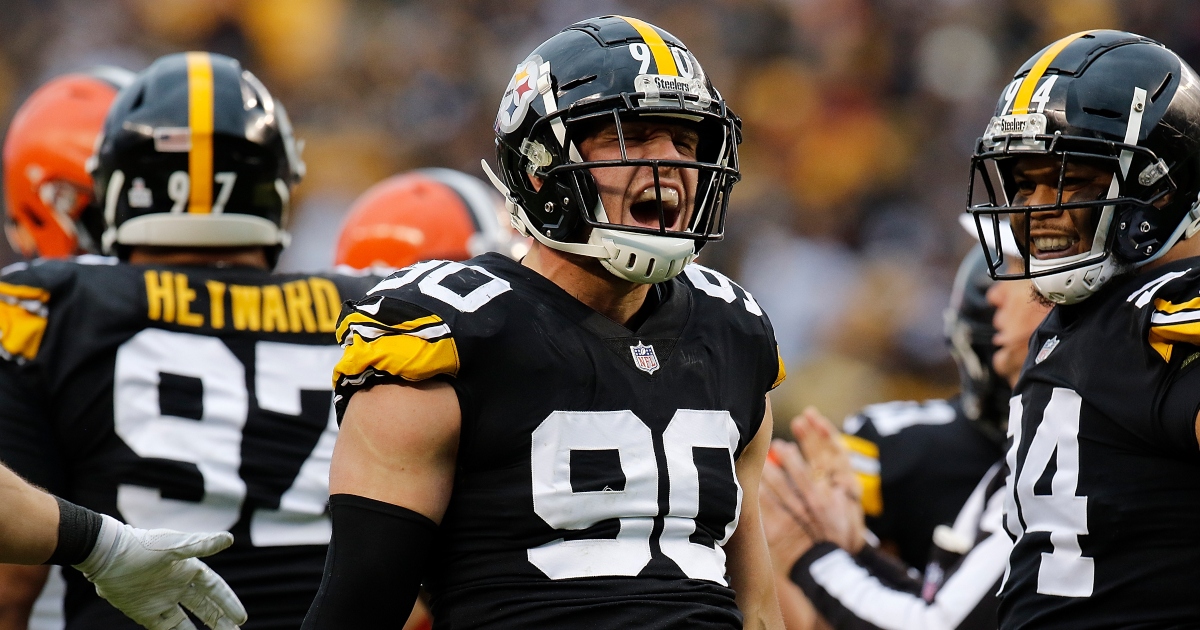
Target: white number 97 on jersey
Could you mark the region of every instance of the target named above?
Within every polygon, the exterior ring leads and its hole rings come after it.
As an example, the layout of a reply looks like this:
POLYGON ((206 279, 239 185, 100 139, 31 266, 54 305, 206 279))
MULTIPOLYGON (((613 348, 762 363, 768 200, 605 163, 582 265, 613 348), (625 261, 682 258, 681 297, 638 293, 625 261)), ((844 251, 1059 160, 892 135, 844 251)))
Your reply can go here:
POLYGON ((147 328, 130 338, 117 351, 114 378, 114 425, 116 433, 140 459, 133 475, 117 487, 117 506, 124 520, 135 527, 203 531, 230 530, 241 520, 248 496, 254 500, 248 523, 250 543, 255 546, 327 545, 332 531, 326 510, 329 466, 338 427, 332 413, 330 375, 342 352, 338 346, 247 341, 253 359, 248 366, 220 338, 147 328), (268 417, 274 430, 264 431, 268 417))

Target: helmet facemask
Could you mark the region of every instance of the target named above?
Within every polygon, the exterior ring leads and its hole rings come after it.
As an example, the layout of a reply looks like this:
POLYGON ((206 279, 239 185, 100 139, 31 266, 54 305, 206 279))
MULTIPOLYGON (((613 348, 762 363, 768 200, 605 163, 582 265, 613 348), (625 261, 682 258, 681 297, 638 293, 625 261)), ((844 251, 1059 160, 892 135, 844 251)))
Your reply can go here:
MULTIPOLYGON (((1130 262, 1113 257, 1118 235, 1127 231, 1132 218, 1154 212, 1178 190, 1165 165, 1151 149, 1132 144, 1072 135, 1039 133, 1035 122, 1034 133, 984 135, 973 157, 968 206, 980 235, 991 276, 997 279, 1032 279, 1041 293, 1053 302, 1067 304, 1082 300, 1113 276, 1132 266, 1130 262), (1034 226, 1047 214, 1069 216, 1080 240, 1091 237, 1091 243, 1075 254, 1055 257, 1053 251, 1039 258, 1034 226), (1019 201, 1021 181, 1013 174, 1022 158, 1039 158, 1054 169, 1054 202, 1026 206, 1019 201), (1005 272, 1000 233, 1010 227, 1024 265, 1019 273, 1005 272), (1090 191, 1082 189, 1076 173, 1111 172, 1111 180, 1101 189, 1090 191)), ((1177 232, 1169 243, 1144 243, 1142 265, 1168 249, 1179 236, 1177 232)))
MULTIPOLYGON (((541 208, 544 223, 563 207, 581 208, 573 222, 550 223, 561 229, 537 230, 531 222, 523 227, 541 241, 583 242, 606 248, 608 255, 600 256, 606 267, 618 276, 636 282, 658 282, 676 275, 707 241, 722 239, 730 189, 739 179, 736 150, 738 135, 735 119, 723 112, 720 116, 691 111, 698 98, 680 93, 668 105, 642 106, 645 94, 628 94, 589 104, 580 114, 573 108, 536 120, 522 151, 527 176, 541 180, 537 193, 554 192, 541 208), (696 159, 661 159, 630 157, 627 139, 632 127, 640 123, 678 124, 697 134, 696 159), (653 198, 630 202, 626 221, 619 220, 627 208, 605 208, 597 181, 603 169, 649 169, 653 198), (617 158, 585 161, 578 148, 588 137, 605 129, 616 133, 617 158), (555 129, 562 129, 567 150, 555 152, 555 129)), ((663 102, 661 94, 654 101, 663 102)))
POLYGON ((608 16, 575 24, 544 43, 519 65, 501 102, 496 124, 499 173, 492 181, 509 200, 514 227, 555 250, 599 259, 610 272, 625 280, 640 283, 662 282, 680 272, 707 241, 722 239, 730 189, 739 178, 736 151, 741 126, 690 52, 673 35, 632 18, 608 16), (696 133, 696 154, 638 151, 640 126, 684 127, 696 133), (604 135, 598 152, 585 145, 599 131, 604 135), (621 207, 604 207, 619 195, 621 207))

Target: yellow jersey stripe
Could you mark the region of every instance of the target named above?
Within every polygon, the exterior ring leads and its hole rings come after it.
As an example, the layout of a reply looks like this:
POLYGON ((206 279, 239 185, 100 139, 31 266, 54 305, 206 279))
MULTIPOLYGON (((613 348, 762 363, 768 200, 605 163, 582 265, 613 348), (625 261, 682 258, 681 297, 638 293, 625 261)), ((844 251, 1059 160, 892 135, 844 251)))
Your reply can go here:
POLYGON ((1182 311, 1196 309, 1200 309, 1200 298, 1196 298, 1180 304, 1175 304, 1163 299, 1156 299, 1154 302, 1155 310, 1162 313, 1169 314, 1173 314, 1182 311))
POLYGON ((5 358, 21 357, 30 361, 36 357, 47 323, 46 318, 30 312, 20 306, 0 301, 0 350, 5 358))
POLYGON ((341 342, 352 324, 363 323, 378 326, 384 329, 397 332, 403 332, 408 331, 431 324, 442 323, 442 319, 435 315, 431 315, 401 323, 393 326, 389 326, 378 321, 365 314, 356 311, 348 314, 340 321, 335 332, 336 338, 341 342))
POLYGON ((0 295, 13 298, 20 300, 36 300, 44 303, 49 301, 50 297, 50 292, 43 288, 0 282, 0 295))
POLYGON ((654 27, 647 23, 638 19, 624 16, 617 16, 629 23, 642 37, 650 49, 653 56, 658 74, 676 76, 680 76, 673 56, 669 48, 661 36, 654 27))
POLYGON ((460 365, 459 355, 453 338, 447 337, 431 342, 409 335, 387 335, 366 343, 360 338, 346 348, 341 359, 335 367, 333 375, 334 387, 343 377, 360 375, 369 370, 396 376, 409 381, 421 381, 439 375, 456 376, 460 365))
POLYGON ((1031 100, 1038 83, 1054 59, 1070 44, 1081 37, 1094 31, 1091 30, 1076 33, 1063 38, 1051 45, 1034 64, 1029 73, 1022 82, 1014 101, 1012 111, 1013 115, 1027 114, 1031 100))
POLYGON ((1170 361, 1172 353, 1173 344, 1181 342, 1200 346, 1200 322, 1187 322, 1177 324, 1157 326, 1152 327, 1149 334, 1149 343, 1160 355, 1166 361, 1170 361))
POLYGON ((879 447, 873 442, 853 435, 841 434, 840 438, 843 444, 853 454, 860 457, 851 457, 855 475, 861 486, 862 490, 861 503, 865 514, 869 516, 879 516, 883 510, 883 503, 881 485, 881 478, 878 472, 879 447), (855 466, 855 459, 864 458, 872 460, 873 470, 864 470, 864 466, 855 466))
POLYGON ((775 389, 785 380, 787 375, 785 364, 777 345, 777 350, 778 368, 777 377, 769 389, 775 389))
POLYGON ((214 105, 214 84, 212 63, 209 54, 204 52, 189 52, 186 56, 188 66, 189 124, 191 139, 189 155, 190 193, 188 209, 189 213, 208 214, 212 209, 214 105))
POLYGON ((869 440, 855 436, 842 433, 841 437, 843 444, 850 450, 860 455, 874 459, 878 459, 879 455, 879 449, 877 445, 869 440))
POLYGON ((856 475, 861 485, 863 493, 862 492, 861 504, 865 515, 875 517, 881 516, 883 509, 883 504, 881 482, 881 477, 878 475, 873 475, 857 472, 856 475))

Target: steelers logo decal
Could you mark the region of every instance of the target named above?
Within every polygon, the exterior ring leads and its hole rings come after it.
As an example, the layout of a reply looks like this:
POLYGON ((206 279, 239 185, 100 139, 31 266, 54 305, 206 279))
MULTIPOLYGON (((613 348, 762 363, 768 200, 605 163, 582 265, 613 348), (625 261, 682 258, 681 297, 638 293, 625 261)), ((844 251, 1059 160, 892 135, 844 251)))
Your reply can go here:
POLYGON ((542 61, 539 55, 532 55, 518 66, 503 96, 496 120, 496 126, 501 132, 510 133, 520 126, 534 98, 538 93, 537 85, 541 70, 542 61))

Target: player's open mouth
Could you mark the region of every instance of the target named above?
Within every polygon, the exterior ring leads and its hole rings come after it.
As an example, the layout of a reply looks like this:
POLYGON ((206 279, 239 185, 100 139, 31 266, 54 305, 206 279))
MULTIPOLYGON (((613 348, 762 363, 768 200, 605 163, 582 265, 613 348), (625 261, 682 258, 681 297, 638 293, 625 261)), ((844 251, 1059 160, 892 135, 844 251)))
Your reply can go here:
MULTIPOLYGON (((630 214, 636 224, 649 227, 660 228, 660 221, 658 204, 654 186, 650 186, 637 195, 630 206, 630 214)), ((661 191, 664 224, 667 229, 674 229, 680 213, 680 193, 675 188, 664 186, 657 189, 661 191)))
POLYGON ((1060 258, 1078 254, 1080 240, 1077 235, 1057 234, 1053 235, 1036 236, 1032 237, 1033 249, 1033 255, 1040 260, 1060 258))

